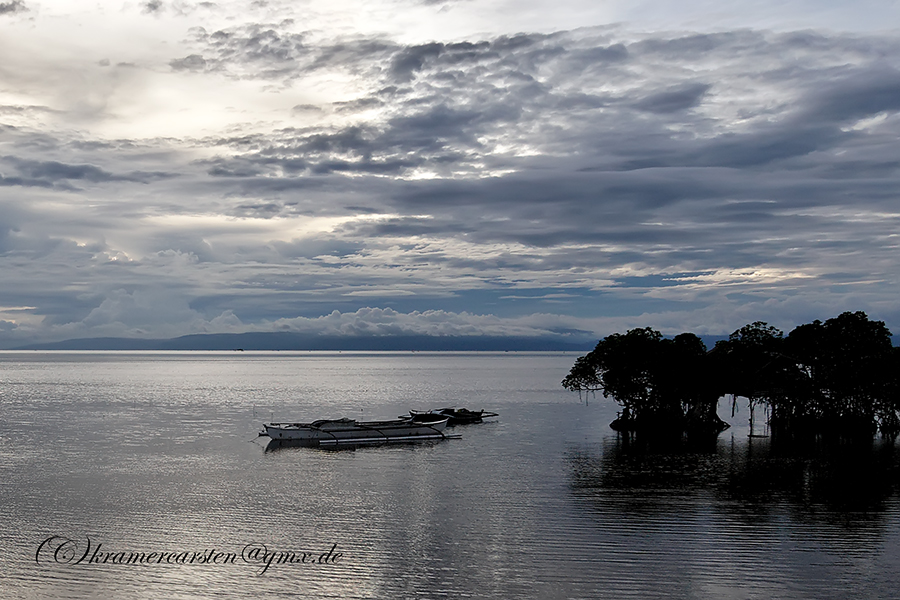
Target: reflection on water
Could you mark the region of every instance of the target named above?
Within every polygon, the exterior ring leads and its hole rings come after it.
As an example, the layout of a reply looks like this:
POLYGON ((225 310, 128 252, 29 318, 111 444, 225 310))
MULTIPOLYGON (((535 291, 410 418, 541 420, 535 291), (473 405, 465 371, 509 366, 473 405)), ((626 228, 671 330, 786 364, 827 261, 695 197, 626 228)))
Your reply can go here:
POLYGON ((355 450, 356 447, 339 446, 323 447, 319 445, 318 440, 278 440, 272 439, 265 446, 265 453, 270 453, 284 450, 301 448, 306 449, 319 449, 324 451, 345 450, 343 449, 355 450))
POLYGON ((804 514, 830 511, 835 513, 884 511, 888 500, 895 497, 900 486, 900 455, 895 441, 890 439, 854 440, 833 438, 797 440, 755 437, 741 440, 727 437, 696 439, 665 439, 622 435, 606 439, 601 452, 574 450, 569 453, 573 490, 580 494, 601 493, 606 490, 630 491, 677 490, 684 492, 711 492, 719 499, 762 508, 773 503, 783 503, 804 514))
POLYGON ((653 571, 653 579, 671 582, 670 593, 682 597, 713 597, 726 591, 739 597, 792 598, 892 597, 900 557, 890 548, 898 542, 898 452, 891 440, 866 441, 816 440, 801 442, 729 436, 697 441, 611 436, 599 445, 570 447, 567 453, 570 492, 601 530, 607 531, 610 555, 618 555, 624 547, 640 556, 640 565, 653 571))
POLYGON ((448 435, 445 439, 416 440, 389 442, 378 441, 374 442, 355 442, 349 441, 338 444, 320 444, 319 440, 283 440, 273 439, 266 444, 264 452, 269 453, 292 449, 317 450, 328 452, 343 451, 351 451, 363 448, 391 447, 403 445, 426 446, 438 444, 450 439, 455 439, 448 435))
POLYGON ((701 441, 624 438, 608 428, 617 407, 609 402, 582 403, 559 387, 574 355, 455 354, 346 355, 314 353, 95 355, 0 355, 0 598, 249 598, 267 594, 302 599, 455 598, 513 599, 890 598, 900 582, 900 525, 896 448, 888 443, 855 445, 824 443, 795 447, 729 433, 701 441), (374 447, 313 449, 257 437, 261 423, 280 420, 349 417, 391 418, 424 404, 489 407, 503 415, 497 420, 455 429, 460 439, 374 447), (343 555, 335 564, 276 563, 259 577, 259 564, 80 564, 34 563, 37 546, 51 535, 92 543, 103 552, 240 552, 249 544, 262 544, 272 551, 319 554, 333 547, 343 555))

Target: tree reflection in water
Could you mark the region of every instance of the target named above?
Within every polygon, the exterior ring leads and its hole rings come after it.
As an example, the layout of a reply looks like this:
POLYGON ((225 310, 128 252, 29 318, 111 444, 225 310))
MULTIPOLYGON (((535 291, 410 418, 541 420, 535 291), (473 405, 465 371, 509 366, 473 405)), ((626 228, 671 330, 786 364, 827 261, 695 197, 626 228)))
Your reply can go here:
POLYGON ((666 511, 666 503, 646 502, 648 498, 706 496, 722 509, 758 518, 776 507, 786 508, 800 521, 824 519, 849 525, 877 520, 900 488, 897 445, 893 439, 871 438, 865 440, 817 436, 804 439, 711 437, 689 439, 681 436, 670 438, 636 434, 621 434, 606 439, 601 448, 573 448, 568 455, 572 493, 578 497, 602 501, 605 495, 628 496, 629 502, 602 503, 607 507, 657 506, 666 511))

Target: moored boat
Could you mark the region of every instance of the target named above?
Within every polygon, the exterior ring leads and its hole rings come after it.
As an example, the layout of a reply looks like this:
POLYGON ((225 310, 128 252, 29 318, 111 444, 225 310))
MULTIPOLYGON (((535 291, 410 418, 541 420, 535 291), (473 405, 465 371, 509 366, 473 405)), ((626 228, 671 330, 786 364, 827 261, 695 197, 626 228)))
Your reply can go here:
POLYGON ((484 410, 472 411, 465 408, 443 408, 426 411, 422 411, 410 410, 409 416, 404 418, 415 420, 429 415, 438 416, 444 416, 449 418, 448 425, 455 425, 476 423, 480 423, 485 418, 494 417, 498 416, 498 413, 488 412, 484 410))
POLYGON ((430 439, 440 439, 446 437, 442 432, 449 422, 449 417, 438 415, 432 415, 423 418, 376 421, 357 421, 349 418, 335 419, 323 419, 307 423, 274 423, 264 424, 264 432, 260 435, 267 435, 273 440, 287 440, 317 443, 324 445, 342 443, 375 443, 400 442, 430 439))

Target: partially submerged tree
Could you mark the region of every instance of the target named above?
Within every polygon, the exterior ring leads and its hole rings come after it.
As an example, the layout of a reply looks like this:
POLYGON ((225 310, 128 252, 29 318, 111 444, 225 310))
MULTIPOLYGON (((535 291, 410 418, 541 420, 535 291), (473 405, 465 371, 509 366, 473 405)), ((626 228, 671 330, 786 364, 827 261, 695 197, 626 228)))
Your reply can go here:
POLYGON ((631 418, 650 412, 649 408, 658 401, 658 371, 661 334, 649 328, 629 330, 626 334, 613 334, 601 340, 592 352, 576 361, 576 365, 562 383, 566 389, 579 390, 602 391, 604 397, 612 397, 623 406, 625 415, 631 418))
POLYGON ((579 358, 562 384, 566 389, 581 391, 602 391, 604 397, 613 397, 623 408, 622 415, 615 423, 615 427, 625 429, 645 427, 697 427, 713 423, 721 430, 723 424, 715 414, 717 396, 704 377, 706 349, 701 339, 692 334, 682 334, 673 340, 664 338, 659 332, 650 328, 632 329, 624 334, 613 334, 601 340, 592 352, 579 358))
POLYGON ((633 329, 624 334, 613 334, 601 340, 592 352, 579 358, 562 384, 567 390, 598 391, 622 404, 622 416, 614 423, 621 428, 669 427, 715 429, 728 427, 715 415, 719 397, 726 394, 748 398, 751 410, 761 403, 769 408, 773 430, 788 431, 813 430, 876 431, 897 435, 900 431, 900 351, 891 344, 890 333, 882 321, 870 321, 864 312, 846 312, 835 318, 798 326, 785 338, 781 331, 761 321, 741 327, 707 353, 702 340, 690 333, 667 339, 651 328, 633 329))
POLYGON ((685 425, 687 429, 710 430, 721 431, 728 427, 717 415, 718 398, 720 394, 713 379, 709 378, 710 358, 705 345, 699 337, 691 333, 682 333, 669 340, 665 340, 667 350, 664 354, 662 394, 672 402, 679 404, 686 420, 685 425))
POLYGON ((786 414, 778 415, 773 424, 807 428, 814 427, 822 429, 836 428, 870 430, 880 427, 884 432, 898 425, 896 396, 891 390, 895 372, 891 364, 895 355, 888 330, 882 321, 870 321, 864 312, 846 312, 823 323, 819 321, 799 326, 788 335, 785 351, 798 367, 786 414))
POLYGON ((711 377, 719 393, 732 395, 733 400, 740 396, 748 399, 751 418, 751 426, 755 407, 760 404, 767 405, 773 414, 784 399, 794 365, 783 355, 783 332, 764 322, 758 321, 734 331, 728 339, 717 343, 710 355, 711 377))

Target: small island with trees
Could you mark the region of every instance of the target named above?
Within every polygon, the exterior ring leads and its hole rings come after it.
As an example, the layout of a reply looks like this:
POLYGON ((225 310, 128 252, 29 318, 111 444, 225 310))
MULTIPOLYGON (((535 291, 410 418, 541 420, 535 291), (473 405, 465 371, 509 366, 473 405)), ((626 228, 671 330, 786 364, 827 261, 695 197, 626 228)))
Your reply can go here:
POLYGON ((601 392, 623 406, 620 415, 610 426, 618 431, 681 431, 691 433, 719 433, 729 426, 716 415, 720 397, 731 395, 733 406, 739 396, 747 399, 751 416, 755 406, 765 406, 772 435, 827 433, 897 436, 900 431, 900 348, 894 347, 884 322, 870 320, 864 312, 846 312, 835 318, 799 325, 785 337, 781 331, 761 321, 746 325, 708 349, 698 335, 686 332, 669 339, 651 328, 641 328, 603 338, 589 354, 578 358, 561 385, 570 391, 601 392))

